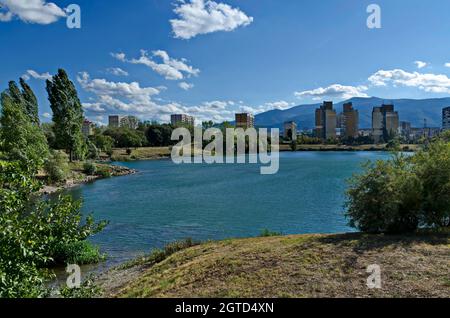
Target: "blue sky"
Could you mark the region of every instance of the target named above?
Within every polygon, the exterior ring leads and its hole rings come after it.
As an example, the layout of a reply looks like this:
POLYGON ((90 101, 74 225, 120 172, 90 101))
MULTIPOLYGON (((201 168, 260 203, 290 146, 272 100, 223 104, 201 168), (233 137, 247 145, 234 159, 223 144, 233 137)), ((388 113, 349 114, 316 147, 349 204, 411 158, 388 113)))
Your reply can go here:
POLYGON ((257 113, 275 108, 282 109, 326 99, 338 101, 354 96, 376 96, 388 99, 445 97, 450 95, 450 21, 450 2, 446 0, 425 1, 411 0, 323 0, 319 1, 281 0, 187 0, 183 1, 149 0, 72 0, 68 1, 20 0, 0 0, 0 42, 0 89, 5 89, 9 80, 15 80, 24 75, 39 97, 43 119, 51 113, 46 98, 44 79, 61 68, 66 69, 77 87, 88 117, 96 122, 107 123, 107 114, 134 114, 143 119, 166 121, 170 113, 187 112, 200 120, 210 118, 216 121, 232 119, 235 111, 250 111, 257 113), (78 4, 81 9, 81 29, 67 29, 64 9, 70 4, 78 4), (381 7, 381 29, 369 29, 365 23, 369 15, 365 10, 373 2, 381 7))

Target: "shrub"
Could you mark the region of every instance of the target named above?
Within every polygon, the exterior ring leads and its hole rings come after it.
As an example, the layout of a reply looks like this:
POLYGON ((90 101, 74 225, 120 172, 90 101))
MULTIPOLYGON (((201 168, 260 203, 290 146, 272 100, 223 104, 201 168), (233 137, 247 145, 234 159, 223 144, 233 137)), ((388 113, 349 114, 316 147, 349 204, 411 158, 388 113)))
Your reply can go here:
POLYGON ((90 162, 85 162, 83 166, 83 170, 87 175, 91 175, 91 176, 96 174, 97 169, 94 163, 90 162))
POLYGON ((105 260, 105 255, 101 254, 98 247, 94 246, 90 242, 86 241, 74 241, 76 242, 63 243, 57 244, 53 253, 52 257, 55 264, 76 264, 80 265, 100 263, 99 262, 105 260))
POLYGON ((129 157, 130 156, 132 152, 133 151, 129 148, 126 149, 126 153, 129 157))
POLYGON ((379 161, 374 164, 366 164, 365 170, 362 174, 354 176, 349 182, 350 186, 348 191, 345 205, 347 209, 346 215, 350 220, 349 225, 365 232, 375 232, 400 233, 411 232, 424 227, 433 229, 450 226, 450 144, 443 141, 436 140, 413 156, 396 155, 389 161, 379 161))
POLYGON ((65 180, 69 172, 69 159, 67 154, 63 151, 52 151, 49 157, 45 162, 44 169, 47 174, 50 181, 55 182, 60 182, 65 180))
POLYGON ((282 234, 278 232, 271 231, 267 229, 263 229, 260 234, 259 237, 266 237, 281 236, 282 234))
POLYGON ((111 170, 107 167, 102 166, 97 169, 97 175, 98 175, 103 178, 110 178, 112 175, 111 170))
POLYGON ((89 277, 83 282, 82 282, 80 287, 78 288, 70 288, 66 286, 60 289, 60 293, 61 297, 66 298, 82 298, 84 299, 89 298, 93 298, 98 297, 101 293, 101 288, 96 285, 91 277, 89 277))

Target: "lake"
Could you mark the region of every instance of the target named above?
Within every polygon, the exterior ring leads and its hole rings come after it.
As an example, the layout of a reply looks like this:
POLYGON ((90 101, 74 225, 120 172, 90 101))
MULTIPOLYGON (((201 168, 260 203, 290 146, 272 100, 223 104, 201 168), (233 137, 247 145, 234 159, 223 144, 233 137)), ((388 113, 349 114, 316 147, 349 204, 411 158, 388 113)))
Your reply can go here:
POLYGON ((101 180, 69 190, 74 197, 83 199, 83 213, 93 213, 96 220, 109 220, 110 224, 103 232, 93 237, 92 241, 108 254, 108 265, 116 264, 143 254, 178 239, 190 238, 201 240, 256 236, 264 229, 288 234, 348 232, 354 230, 348 227, 343 208, 346 181, 352 174, 361 170, 361 164, 368 160, 388 159, 389 154, 380 152, 284 152, 280 154, 280 169, 277 175, 260 175, 259 170, 260 166, 251 164, 217 165, 176 165, 169 160, 117 163, 138 170, 138 174, 101 180))

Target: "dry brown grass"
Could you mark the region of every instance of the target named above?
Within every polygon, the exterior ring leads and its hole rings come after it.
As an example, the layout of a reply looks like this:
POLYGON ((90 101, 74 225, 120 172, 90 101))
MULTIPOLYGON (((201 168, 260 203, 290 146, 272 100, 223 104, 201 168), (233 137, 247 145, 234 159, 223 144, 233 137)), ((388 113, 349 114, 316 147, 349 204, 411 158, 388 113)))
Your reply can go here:
POLYGON ((162 262, 151 267, 146 267, 144 263, 128 270, 118 270, 111 272, 109 277, 114 282, 115 277, 122 277, 122 282, 113 284, 115 288, 108 288, 108 284, 104 285, 106 297, 359 297, 450 297, 450 240, 448 232, 439 234, 396 236, 353 234, 331 235, 300 235, 230 240, 202 244, 174 254, 162 262), (369 289, 366 285, 367 276, 366 267, 372 264, 381 265, 382 275, 382 289, 369 289))

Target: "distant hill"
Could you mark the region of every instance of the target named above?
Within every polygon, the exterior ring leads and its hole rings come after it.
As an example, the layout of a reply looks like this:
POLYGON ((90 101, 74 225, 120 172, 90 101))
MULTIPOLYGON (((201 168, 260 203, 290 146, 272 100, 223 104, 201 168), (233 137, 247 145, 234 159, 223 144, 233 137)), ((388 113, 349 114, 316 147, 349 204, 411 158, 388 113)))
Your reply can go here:
MULTIPOLYGON (((442 108, 450 106, 450 97, 446 98, 426 99, 419 100, 409 99, 385 99, 374 97, 370 98, 354 98, 335 104, 334 107, 339 114, 342 110, 343 104, 347 102, 352 102, 354 107, 359 110, 360 116, 360 128, 371 128, 371 116, 373 107, 380 106, 384 103, 393 103, 396 109, 399 113, 400 121, 410 121, 413 127, 423 127, 425 117, 429 127, 441 127, 442 121, 442 108)), ((274 127, 282 128, 284 121, 294 121, 299 125, 300 129, 309 129, 314 128, 314 123, 315 109, 319 107, 322 103, 297 106, 286 110, 272 110, 255 116, 255 121, 257 126, 274 127)))

